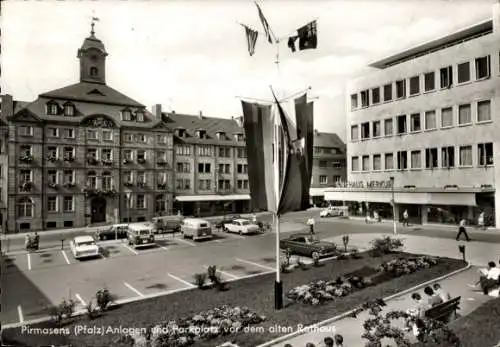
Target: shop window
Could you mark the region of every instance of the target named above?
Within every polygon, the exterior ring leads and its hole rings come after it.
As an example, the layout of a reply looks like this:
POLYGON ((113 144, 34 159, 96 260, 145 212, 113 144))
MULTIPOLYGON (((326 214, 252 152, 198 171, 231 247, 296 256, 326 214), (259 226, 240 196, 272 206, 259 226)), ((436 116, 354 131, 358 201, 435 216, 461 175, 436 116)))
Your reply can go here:
POLYGON ((443 88, 448 88, 452 86, 453 82, 453 78, 452 67, 450 66, 443 68, 440 69, 440 87, 443 88))
POLYGON ((374 104, 378 104, 380 101, 380 88, 378 87, 372 89, 372 103, 374 104))
POLYGON ((384 85, 384 101, 391 101, 392 99, 392 84, 386 84, 388 85, 384 85))
POLYGON ((431 91, 435 89, 435 73, 433 72, 429 72, 424 75, 424 89, 426 92, 431 91))
POLYGON ((421 123, 420 114, 416 113, 418 114, 413 114, 410 116, 411 124, 411 130, 412 132, 416 132, 421 131, 421 123))
POLYGON ((361 137, 362 139, 366 139, 370 138, 370 123, 368 122, 361 124, 361 137))
POLYGON ((63 227, 68 228, 74 227, 73 226, 73 221, 64 221, 63 227))
POLYGON ((468 62, 464 62, 466 63, 458 64, 457 69, 457 82, 460 83, 464 83, 470 81, 470 63, 468 62))
POLYGON ((398 170, 405 170, 408 168, 407 157, 407 152, 405 151, 398 151, 397 155, 398 167, 397 165, 398 170))
POLYGON ((475 62, 476 80, 482 79, 490 77, 490 57, 488 54, 488 56, 477 58, 476 57, 475 62))
POLYGON ((46 224, 46 228, 48 229, 52 229, 57 228, 57 222, 51 221, 52 222, 47 222, 46 224))
POLYGON ((401 115, 397 117, 397 123, 398 121, 397 128, 398 132, 397 133, 398 135, 405 134, 407 131, 406 115, 401 115))
POLYGON ((406 96, 406 80, 401 80, 396 82, 396 98, 398 99, 407 97, 406 96))
POLYGON ((420 80, 419 76, 415 76, 410 78, 410 95, 415 95, 420 93, 420 80))
POLYGON ((492 165, 494 164, 493 143, 480 143, 482 144, 478 144, 478 158, 479 166, 483 166, 492 165))
POLYGON ((352 94, 351 97, 351 110, 354 110, 358 108, 358 95, 356 94, 352 94))
POLYGON ((448 147, 443 147, 441 152, 442 164, 442 168, 451 168, 455 167, 455 160, 454 156, 455 154, 455 150, 453 146, 446 146, 448 147))
POLYGON ((438 152, 437 148, 426 148, 426 168, 429 169, 437 168, 438 166, 438 152))
POLYGON ((368 107, 370 103, 369 102, 369 91, 367 90, 360 92, 361 96, 361 107, 368 107))
POLYGON ((477 121, 479 122, 483 122, 490 121, 491 119, 491 104, 490 100, 484 100, 486 101, 482 101, 478 102, 477 111, 477 121))
POLYGON ((436 129, 436 112, 434 111, 426 111, 425 114, 425 130, 429 130, 436 129))
POLYGON ((444 128, 453 126, 453 111, 451 107, 447 108, 443 108, 441 111, 441 127, 444 128))

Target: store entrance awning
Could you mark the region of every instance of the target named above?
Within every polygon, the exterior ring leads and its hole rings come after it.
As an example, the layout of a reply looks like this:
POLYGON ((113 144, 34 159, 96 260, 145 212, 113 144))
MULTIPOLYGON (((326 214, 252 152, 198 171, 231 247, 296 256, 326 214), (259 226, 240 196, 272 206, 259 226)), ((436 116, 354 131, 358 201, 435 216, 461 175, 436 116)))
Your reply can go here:
POLYGON ((176 200, 180 202, 206 201, 217 201, 240 200, 250 200, 250 195, 246 194, 235 194, 233 195, 207 195, 185 196, 178 196, 177 195, 176 200))

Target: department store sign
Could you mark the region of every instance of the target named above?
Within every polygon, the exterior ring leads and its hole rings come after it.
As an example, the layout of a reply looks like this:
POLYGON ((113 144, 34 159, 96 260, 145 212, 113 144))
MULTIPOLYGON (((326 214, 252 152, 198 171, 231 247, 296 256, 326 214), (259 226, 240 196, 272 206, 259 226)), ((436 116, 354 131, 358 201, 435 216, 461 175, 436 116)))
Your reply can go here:
POLYGON ((354 188, 375 189, 383 189, 392 188, 392 183, 390 180, 382 181, 371 180, 369 181, 340 181, 335 183, 335 187, 338 188, 354 188))

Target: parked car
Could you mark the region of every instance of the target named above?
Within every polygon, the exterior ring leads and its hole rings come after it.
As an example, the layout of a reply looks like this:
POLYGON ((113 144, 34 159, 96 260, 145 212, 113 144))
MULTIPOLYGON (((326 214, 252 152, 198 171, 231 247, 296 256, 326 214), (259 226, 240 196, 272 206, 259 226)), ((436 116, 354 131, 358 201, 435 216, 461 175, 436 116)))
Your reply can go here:
POLYGON ((210 239, 213 237, 211 224, 207 221, 202 219, 192 218, 188 218, 183 221, 181 228, 181 231, 184 238, 191 238, 196 241, 202 239, 210 239))
POLYGON ((348 207, 346 206, 329 206, 329 207, 325 209, 320 212, 320 216, 321 218, 328 217, 347 217, 348 215, 348 207))
POLYGON ((280 249, 289 250, 293 254, 314 257, 316 256, 321 257, 331 256, 336 255, 337 251, 337 247, 335 243, 314 239, 308 234, 296 234, 284 239, 280 240, 280 249))
POLYGON ((128 226, 130 224, 115 224, 110 227, 96 231, 96 238, 101 241, 106 240, 123 239, 127 238, 128 232, 127 234, 128 226))
POLYGON ((224 227, 224 231, 233 233, 244 234, 252 234, 257 233, 261 230, 257 224, 253 224, 250 220, 244 219, 236 219, 231 223, 226 223, 224 227))
POLYGON ((152 222, 155 226, 154 234, 161 233, 177 233, 181 231, 182 222, 184 218, 181 216, 176 215, 174 216, 166 216, 156 217, 152 218, 152 222))
POLYGON ((73 255, 75 259, 79 259, 99 256, 99 247, 96 242, 92 236, 76 236, 70 242, 70 248, 73 255))
POLYGON ((214 225, 217 229, 224 229, 224 225, 232 223, 234 220, 238 219, 241 219, 241 216, 237 214, 228 214, 223 217, 215 222, 214 225))
POLYGON ((128 244, 135 247, 144 247, 151 246, 155 244, 154 231, 155 228, 153 223, 145 222, 135 223, 129 224, 128 229, 128 244))

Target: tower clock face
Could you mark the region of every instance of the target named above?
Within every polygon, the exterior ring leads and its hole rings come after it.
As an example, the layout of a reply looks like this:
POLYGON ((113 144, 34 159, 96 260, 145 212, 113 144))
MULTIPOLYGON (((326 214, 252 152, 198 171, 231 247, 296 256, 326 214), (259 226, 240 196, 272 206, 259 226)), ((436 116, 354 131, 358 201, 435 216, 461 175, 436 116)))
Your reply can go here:
POLYGON ((98 58, 97 55, 92 55, 90 58, 91 61, 96 62, 98 58))

